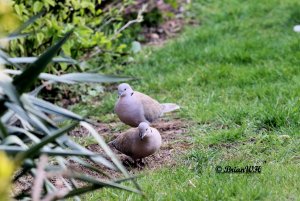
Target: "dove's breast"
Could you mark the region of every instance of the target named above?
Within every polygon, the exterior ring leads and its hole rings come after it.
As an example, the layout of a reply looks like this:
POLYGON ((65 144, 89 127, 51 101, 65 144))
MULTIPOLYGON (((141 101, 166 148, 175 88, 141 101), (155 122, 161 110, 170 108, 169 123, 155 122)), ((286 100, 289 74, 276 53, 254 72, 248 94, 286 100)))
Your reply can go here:
POLYGON ((161 137, 159 133, 158 132, 153 135, 154 134, 150 134, 147 136, 142 140, 141 140, 137 138, 132 142, 132 153, 131 157, 134 159, 144 158, 153 154, 157 151, 158 151, 161 145, 161 137))
POLYGON ((118 116, 122 122, 126 124, 131 126, 136 127, 140 124, 139 123, 144 121, 147 122, 143 114, 144 113, 142 105, 139 101, 132 97, 121 97, 118 101, 115 106, 115 111, 118 116))

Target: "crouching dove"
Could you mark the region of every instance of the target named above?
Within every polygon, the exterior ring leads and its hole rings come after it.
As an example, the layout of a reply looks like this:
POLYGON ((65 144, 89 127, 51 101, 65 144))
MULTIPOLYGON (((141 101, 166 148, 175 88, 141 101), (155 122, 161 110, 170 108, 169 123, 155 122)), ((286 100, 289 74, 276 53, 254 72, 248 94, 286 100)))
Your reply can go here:
POLYGON ((137 159, 141 159, 150 155, 154 154, 160 148, 161 144, 162 141, 161 136, 157 129, 150 127, 148 123, 144 122, 143 122, 139 124, 138 128, 132 128, 130 129, 126 132, 121 134, 114 140, 108 143, 108 145, 112 146, 122 153, 128 156, 129 156, 136 162, 137 159))
POLYGON ((144 94, 137 91, 133 91, 130 85, 126 83, 123 83, 118 86, 118 92, 119 98, 115 106, 115 111, 118 116, 122 122, 130 126, 136 127, 142 122, 152 123, 154 121, 164 114, 180 108, 179 106, 173 103, 162 103, 162 104, 148 96, 144 94))

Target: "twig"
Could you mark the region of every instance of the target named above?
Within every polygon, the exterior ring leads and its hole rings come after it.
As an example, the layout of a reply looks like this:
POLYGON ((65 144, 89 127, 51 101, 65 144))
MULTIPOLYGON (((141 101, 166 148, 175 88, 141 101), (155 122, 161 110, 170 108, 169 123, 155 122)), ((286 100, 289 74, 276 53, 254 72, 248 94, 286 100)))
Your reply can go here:
MULTIPOLYGON (((143 15, 142 15, 145 11, 148 5, 147 4, 143 4, 142 8, 139 11, 136 19, 132 20, 128 22, 122 27, 119 30, 115 31, 114 35, 111 37, 111 41, 112 40, 116 39, 119 34, 125 29, 129 27, 131 25, 135 23, 138 23, 143 21, 143 15)), ((79 60, 80 62, 93 57, 101 53, 105 52, 107 52, 102 50, 98 47, 95 47, 92 51, 87 53, 82 57, 79 60)), ((111 18, 112 20, 110 21, 113 21, 113 18, 111 18)), ((105 25, 107 24, 106 22, 105 25)))
POLYGON ((143 21, 143 15, 142 15, 145 11, 147 7, 147 4, 143 4, 142 8, 139 11, 136 19, 130 21, 125 24, 125 25, 115 32, 116 33, 112 36, 111 40, 117 39, 115 38, 125 29, 131 25, 135 23, 138 23, 143 21))

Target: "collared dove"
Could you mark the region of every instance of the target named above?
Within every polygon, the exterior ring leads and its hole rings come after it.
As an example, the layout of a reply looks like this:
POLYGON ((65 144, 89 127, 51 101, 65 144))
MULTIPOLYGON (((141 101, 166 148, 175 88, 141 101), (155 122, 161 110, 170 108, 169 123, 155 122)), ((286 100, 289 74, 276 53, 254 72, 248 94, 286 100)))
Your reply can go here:
POLYGON ((137 91, 133 91, 130 85, 126 83, 123 83, 118 86, 118 92, 119 98, 115 106, 115 111, 118 116, 122 122, 128 125, 133 127, 137 127, 141 122, 146 122, 150 124, 164 114, 180 108, 179 106, 173 103, 164 103, 162 104, 147 95, 144 94, 137 91))
POLYGON ((122 153, 128 156, 129 156, 136 162, 137 159, 141 159, 150 155, 154 154, 160 148, 162 140, 161 136, 158 130, 149 126, 149 124, 145 122, 141 122, 137 128, 132 128, 127 131, 126 132, 121 134, 114 140, 108 143, 111 147, 112 146, 122 153))

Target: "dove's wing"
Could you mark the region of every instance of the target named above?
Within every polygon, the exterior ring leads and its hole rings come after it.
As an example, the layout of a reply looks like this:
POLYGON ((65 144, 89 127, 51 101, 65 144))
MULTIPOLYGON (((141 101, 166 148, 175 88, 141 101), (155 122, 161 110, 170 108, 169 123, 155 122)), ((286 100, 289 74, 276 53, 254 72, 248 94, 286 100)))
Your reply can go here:
POLYGON ((162 115, 162 108, 163 108, 161 104, 157 101, 149 96, 142 93, 136 91, 134 94, 137 98, 142 104, 143 105, 144 115, 145 119, 149 122, 152 122, 158 118, 162 115))
POLYGON ((119 151, 124 154, 130 156, 134 155, 133 154, 132 145, 133 147, 133 141, 135 141, 134 137, 135 138, 139 136, 138 135, 139 130, 137 128, 134 128, 130 129, 124 133, 120 134, 116 139, 109 143, 111 144, 119 151))

